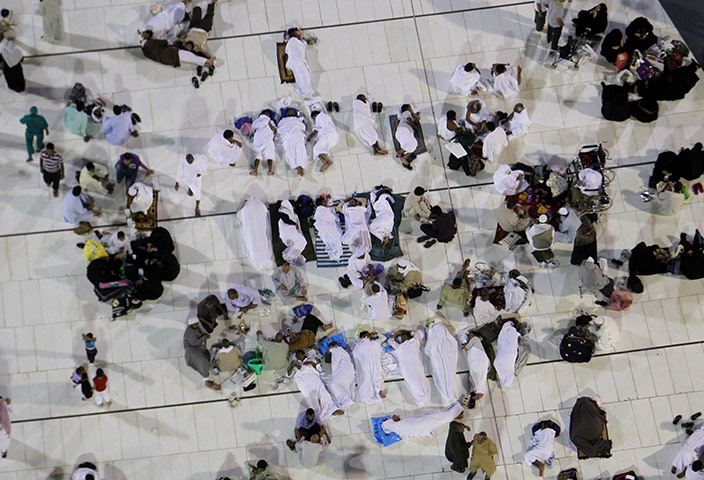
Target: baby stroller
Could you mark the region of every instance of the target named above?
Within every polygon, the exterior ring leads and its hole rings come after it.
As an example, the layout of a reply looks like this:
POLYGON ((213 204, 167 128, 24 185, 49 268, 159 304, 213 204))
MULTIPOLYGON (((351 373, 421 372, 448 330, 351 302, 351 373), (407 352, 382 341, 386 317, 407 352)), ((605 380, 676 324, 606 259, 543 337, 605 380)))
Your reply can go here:
POLYGON ((560 47, 551 64, 551 68, 555 69, 560 65, 571 66, 574 70, 578 70, 580 64, 585 58, 589 59, 595 57, 596 53, 589 43, 588 39, 584 36, 574 37, 569 36, 566 44, 560 47))
POLYGON ((572 192, 570 204, 579 214, 598 213, 608 210, 612 206, 613 201, 606 192, 606 187, 615 179, 615 171, 611 169, 605 168, 606 160, 610 159, 609 152, 600 145, 588 145, 581 148, 577 156, 569 165, 566 173, 572 192), (591 169, 601 173, 602 177, 601 185, 595 189, 590 189, 584 193, 576 187, 580 172, 586 169, 591 169))

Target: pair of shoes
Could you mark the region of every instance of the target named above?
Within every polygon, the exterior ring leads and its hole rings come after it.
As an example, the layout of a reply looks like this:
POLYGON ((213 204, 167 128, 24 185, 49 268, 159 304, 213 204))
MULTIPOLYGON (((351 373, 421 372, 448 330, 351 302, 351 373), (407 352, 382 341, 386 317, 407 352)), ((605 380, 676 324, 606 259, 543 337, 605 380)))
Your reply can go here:
POLYGON ((417 240, 418 243, 422 243, 430 239, 430 237, 426 235, 419 237, 417 240))
POLYGON ((434 245, 434 244, 438 242, 434 239, 427 241, 424 245, 423 244, 424 248, 429 248, 434 245))
POLYGON ((195 76, 193 77, 192 77, 191 81, 193 85, 196 89, 200 86, 198 78, 195 76))
POLYGON ((372 111, 376 113, 381 113, 383 109, 383 104, 380 102, 373 102, 372 105, 372 111))
POLYGON ((406 164, 402 163, 402 166, 408 170, 412 171, 413 169, 411 165, 409 164, 411 163, 406 164))
POLYGON ((338 280, 340 284, 343 288, 348 288, 352 283, 348 275, 346 273, 345 275, 338 278, 338 280))
POLYGON ((689 418, 693 421, 700 417, 703 414, 700 412, 698 412, 694 414, 689 418))
POLYGON ((26 160, 26 162, 30 162, 34 160, 32 159, 34 158, 30 157, 26 160))

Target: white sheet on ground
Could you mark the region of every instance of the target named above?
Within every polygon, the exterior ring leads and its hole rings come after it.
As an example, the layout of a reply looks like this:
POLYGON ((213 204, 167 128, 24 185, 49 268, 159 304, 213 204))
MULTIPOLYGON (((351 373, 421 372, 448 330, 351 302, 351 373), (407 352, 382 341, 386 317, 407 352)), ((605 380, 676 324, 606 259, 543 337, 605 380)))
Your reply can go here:
POLYGON ((383 381, 382 350, 380 343, 365 337, 359 341, 354 347, 352 351, 356 372, 358 388, 358 399, 366 403, 377 403, 381 401, 380 393, 383 381))
POLYGON ((294 373, 294 378, 301 393, 305 398, 308 406, 318 412, 320 418, 323 423, 327 422, 335 411, 339 409, 338 405, 334 401, 330 393, 326 388, 318 371, 314 366, 305 364, 294 373))
POLYGON ((439 392, 444 405, 448 405, 457 401, 457 395, 455 391, 455 378, 457 369, 458 353, 458 344, 456 340, 442 323, 435 323, 428 331, 425 349, 425 354, 429 357, 431 371, 435 385, 439 392))
POLYGON ((241 225, 241 236, 243 249, 249 260, 254 266, 260 269, 268 268, 272 268, 272 253, 271 238, 269 230, 269 213, 267 207, 256 197, 250 197, 239 211, 237 217, 241 225))
POLYGON ((518 339, 520 335, 511 322, 506 322, 503 326, 499 334, 497 341, 496 354, 494 362, 494 367, 497 373, 498 381, 501 388, 506 388, 510 387, 515 377, 515 365, 518 354, 518 339))
POLYGON ((381 426, 386 433, 395 433, 403 439, 425 437, 432 437, 435 430, 449 423, 459 415, 463 411, 463 407, 455 402, 454 404, 444 409, 436 410, 417 417, 407 418, 403 418, 397 422, 390 418, 384 421, 381 426))
POLYGON ((508 124, 508 129, 511 133, 511 138, 522 136, 528 133, 530 128, 531 122, 529 115, 526 109, 525 109, 518 113, 514 112, 512 117, 508 124))
POLYGON ((330 349, 331 355, 331 370, 332 368, 330 387, 331 391, 340 407, 344 408, 354 403, 355 379, 355 369, 350 356, 348 352, 338 345, 330 349))
POLYGON ((425 404, 429 393, 429 386, 421 357, 420 344, 417 338, 412 338, 400 344, 393 352, 397 360, 405 382, 416 402, 416 406, 419 408, 425 404))
POLYGON ((360 141, 367 146, 370 147, 379 141, 379 137, 369 104, 357 99, 353 101, 353 128, 360 141))

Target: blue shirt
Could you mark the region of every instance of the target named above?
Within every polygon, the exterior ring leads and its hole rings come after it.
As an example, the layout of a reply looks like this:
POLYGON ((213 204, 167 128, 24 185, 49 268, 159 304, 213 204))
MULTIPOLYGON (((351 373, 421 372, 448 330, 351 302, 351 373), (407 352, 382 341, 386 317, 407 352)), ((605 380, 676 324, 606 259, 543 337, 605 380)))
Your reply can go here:
POLYGON ((95 341, 89 341, 85 339, 84 338, 84 342, 86 349, 95 349, 95 341))
POLYGON ((312 421, 308 419, 306 415, 306 411, 304 409, 298 416, 296 421, 295 428, 303 428, 307 429, 311 427, 316 424, 323 425, 319 418, 317 412, 316 412, 314 417, 312 421))
POLYGON ((133 130, 132 120, 130 112, 124 112, 119 115, 107 118, 103 121, 102 131, 106 136, 107 142, 111 145, 119 145, 125 142, 128 138, 133 130))

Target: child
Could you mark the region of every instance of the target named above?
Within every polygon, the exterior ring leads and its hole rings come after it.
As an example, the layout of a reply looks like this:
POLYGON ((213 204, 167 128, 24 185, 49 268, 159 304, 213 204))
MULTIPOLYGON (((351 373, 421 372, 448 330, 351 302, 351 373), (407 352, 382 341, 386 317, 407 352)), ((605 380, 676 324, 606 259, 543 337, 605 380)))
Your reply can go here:
POLYGON ((74 388, 78 388, 78 387, 81 383, 82 376, 85 371, 84 367, 83 366, 79 366, 72 372, 71 377, 70 377, 74 385, 74 388))
POLYGON ((86 372, 84 371, 81 376, 80 387, 81 387, 81 391, 83 395, 82 400, 85 401, 93 396, 93 390, 89 380, 86 372))
POLYGON ((93 364, 97 353, 97 349, 95 346, 97 339, 92 333, 88 332, 87 334, 81 334, 85 345, 87 358, 90 363, 93 364))
POLYGON ((108 377, 104 373, 102 369, 98 368, 96 371, 96 375, 93 379, 93 382, 95 390, 95 401, 98 406, 102 406, 103 402, 105 402, 107 407, 110 407, 112 403, 110 397, 108 386, 107 387, 108 377))

